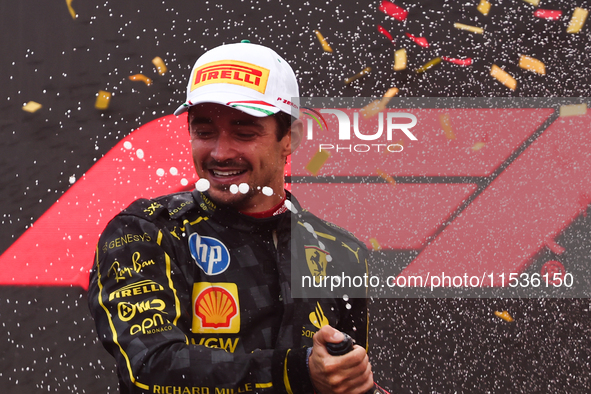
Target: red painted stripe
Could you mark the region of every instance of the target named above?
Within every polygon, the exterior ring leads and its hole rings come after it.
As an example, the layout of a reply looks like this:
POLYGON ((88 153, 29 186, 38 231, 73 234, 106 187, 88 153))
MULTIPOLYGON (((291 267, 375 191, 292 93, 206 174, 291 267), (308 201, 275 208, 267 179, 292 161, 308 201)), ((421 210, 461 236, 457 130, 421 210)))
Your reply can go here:
POLYGON ((191 184, 196 181, 188 144, 186 116, 175 117, 171 115, 151 122, 137 129, 121 141, 101 159, 79 180, 13 244, 0 257, 0 264, 3 273, 0 277, 0 285, 56 285, 63 286, 76 285, 87 289, 87 272, 92 265, 94 252, 99 235, 110 219, 134 200, 140 197, 153 197, 182 189, 180 182, 183 177, 191 184), (144 159, 138 157, 138 149, 144 150, 144 159), (178 175, 172 175, 169 170, 173 167, 178 170, 178 175), (159 167, 165 172, 161 177, 157 173, 159 167), (125 148, 130 143, 131 149, 125 148))
POLYGON ((554 123, 480 195, 462 213, 459 217, 402 272, 404 276, 443 272, 447 275, 479 275, 491 273, 519 273, 529 265, 534 257, 550 240, 554 240, 586 207, 581 205, 581 199, 591 195, 591 141, 588 130, 591 123, 591 112, 583 116, 560 118, 554 123))
POLYGON ((394 186, 387 184, 292 184, 293 192, 303 206, 320 217, 352 232, 371 249, 372 245, 369 239, 374 237, 383 249, 418 249, 424 246, 425 242, 441 225, 476 189, 476 184, 398 184, 394 186))

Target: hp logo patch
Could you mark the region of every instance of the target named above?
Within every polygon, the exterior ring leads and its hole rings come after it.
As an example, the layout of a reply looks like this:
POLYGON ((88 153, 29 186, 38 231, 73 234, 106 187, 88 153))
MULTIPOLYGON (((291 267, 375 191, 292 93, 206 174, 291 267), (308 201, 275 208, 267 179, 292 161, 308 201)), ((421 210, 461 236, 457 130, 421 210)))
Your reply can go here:
POLYGON ((222 273, 229 267, 230 259, 229 251, 223 243, 217 239, 205 236, 201 236, 194 232, 188 239, 190 252, 196 263, 207 275, 216 275, 222 273))

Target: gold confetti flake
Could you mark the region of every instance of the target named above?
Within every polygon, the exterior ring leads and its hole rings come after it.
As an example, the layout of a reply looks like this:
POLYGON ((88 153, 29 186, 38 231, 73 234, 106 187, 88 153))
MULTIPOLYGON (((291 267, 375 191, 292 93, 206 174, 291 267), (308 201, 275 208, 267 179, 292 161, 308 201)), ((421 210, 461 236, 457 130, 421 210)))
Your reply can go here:
POLYGON ((321 150, 315 153, 315 154, 305 167, 313 176, 316 176, 330 156, 330 153, 327 151, 321 150))
POLYGON ((388 91, 382 96, 385 98, 391 98, 397 95, 399 91, 399 89, 395 87, 388 89, 388 91))
POLYGON ((380 100, 376 100, 361 109, 360 112, 365 118, 370 118, 374 116, 385 109, 387 105, 391 98, 398 94, 398 88, 390 88, 384 95, 380 100))
POLYGON ((33 113, 37 111, 42 108, 42 105, 41 104, 34 101, 29 101, 29 102, 25 104, 22 108, 25 111, 31 113, 33 113))
POLYGON ((584 25, 588 15, 588 10, 581 8, 577 7, 574 11, 566 31, 568 33, 579 33, 584 25))
POLYGON ((381 247, 379 243, 376 238, 370 238, 369 240, 372 246, 372 248, 374 251, 381 250, 381 247))
POLYGON ((395 50, 394 57, 394 64, 393 69, 396 71, 400 71, 406 69, 407 65, 407 58, 406 49, 403 48, 396 51, 395 50))
POLYGON ((324 37, 318 30, 314 30, 314 32, 316 35, 324 51, 327 52, 332 53, 333 51, 332 49, 325 38, 324 37))
POLYGON ((460 23, 454 23, 454 27, 461 30, 465 30, 476 34, 483 34, 484 30, 483 28, 478 27, 464 24, 460 23))
POLYGON ((156 57, 152 59, 152 62, 156 68, 159 74, 160 75, 164 75, 167 71, 167 67, 163 60, 159 57, 156 57))
POLYGON ((500 311, 496 311, 494 312, 495 316, 496 316, 508 322, 513 322, 514 320, 511 316, 507 311, 499 312, 500 311))
POLYGON ((421 73, 426 71, 432 67, 440 63, 442 59, 440 58, 442 57, 437 57, 428 62, 421 67, 416 70, 415 69, 416 73, 421 73))
POLYGON ((70 14, 73 19, 75 20, 77 19, 77 15, 75 11, 74 10, 71 5, 72 1, 73 0, 66 0, 67 7, 70 14))
POLYGON ((370 118, 376 115, 385 109, 387 104, 389 100, 389 98, 383 98, 380 100, 376 100, 361 109, 360 112, 363 116, 365 118, 370 118))
POLYGON ((95 108, 101 110, 105 110, 109 107, 110 101, 112 94, 109 92, 101 90, 99 90, 95 104, 95 108))
POLYGON ((513 90, 515 90, 517 86, 517 81, 509 74, 503 70, 499 67, 493 64, 491 67, 490 75, 507 87, 513 90))
POLYGON ((476 152, 477 151, 481 150, 486 145, 485 142, 478 142, 474 144, 471 149, 476 152))
POLYGON ((491 3, 490 3, 486 0, 481 0, 477 8, 477 10, 481 13, 486 16, 489 12, 491 7, 491 3))
POLYGON ((396 181, 389 175, 385 172, 379 169, 376 169, 376 171, 381 178, 385 180, 393 186, 397 185, 396 184, 396 181))
POLYGON ((444 114, 439 116, 439 120, 440 124, 445 136, 448 140, 452 140, 456 139, 456 137, 452 129, 451 122, 449 114, 444 114))
POLYGON ((349 78, 346 78, 344 81, 345 84, 348 84, 360 78, 370 72, 371 72, 372 68, 370 67, 366 67, 360 72, 349 78))
POLYGON ((539 74, 544 75, 546 74, 545 66, 543 62, 534 58, 524 55, 520 55, 519 67, 521 68, 533 71, 539 74))
POLYGON ((136 74, 128 77, 131 81, 140 81, 144 82, 147 86, 150 86, 152 84, 152 80, 142 74, 136 74))
POLYGON ((560 107, 559 112, 559 116, 562 117, 586 115, 587 111, 587 106, 586 102, 581 104, 571 105, 564 105, 560 107))
POLYGON ((535 6, 538 6, 539 4, 539 0, 523 0, 526 2, 535 6))

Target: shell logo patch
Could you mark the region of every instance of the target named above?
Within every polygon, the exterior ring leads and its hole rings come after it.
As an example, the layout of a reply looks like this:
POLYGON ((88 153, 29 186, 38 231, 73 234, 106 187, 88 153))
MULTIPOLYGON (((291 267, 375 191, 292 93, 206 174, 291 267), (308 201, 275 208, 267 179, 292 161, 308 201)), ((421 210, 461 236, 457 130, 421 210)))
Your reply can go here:
POLYGON ((188 240, 190 252, 196 263, 207 275, 217 275, 223 272, 229 267, 230 261, 230 255, 226 246, 219 240, 215 238, 204 236, 200 236, 197 232, 190 235, 189 240, 188 240))
POLYGON ((221 283, 199 282, 194 284, 192 296, 193 302, 193 312, 192 333, 238 333, 240 330, 240 310, 237 286, 235 283, 221 283))
POLYGON ((223 83, 233 84, 249 88, 264 94, 266 89, 267 82, 270 70, 250 63, 233 60, 225 60, 221 61, 211 62, 201 66, 194 70, 190 89, 191 91, 202 86, 210 84, 223 83))
POLYGON ((327 261, 326 257, 330 253, 318 247, 319 246, 307 245, 303 247, 305 247, 305 253, 308 266, 310 272, 313 276, 316 283, 321 283, 322 278, 326 276, 327 261))

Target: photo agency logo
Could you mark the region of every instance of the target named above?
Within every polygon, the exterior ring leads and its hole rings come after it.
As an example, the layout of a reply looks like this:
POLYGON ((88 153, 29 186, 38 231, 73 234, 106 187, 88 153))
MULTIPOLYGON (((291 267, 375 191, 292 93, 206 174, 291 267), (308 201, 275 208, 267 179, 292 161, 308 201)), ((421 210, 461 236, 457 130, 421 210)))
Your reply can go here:
POLYGON ((304 123, 306 139, 310 141, 323 140, 318 145, 318 152, 324 151, 336 153, 343 152, 358 153, 362 154, 372 152, 377 153, 386 151, 393 153, 398 153, 404 151, 403 137, 415 142, 417 138, 410 130, 416 126, 418 121, 414 114, 393 110, 388 111, 384 108, 377 113, 368 106, 363 108, 332 109, 315 109, 308 107, 302 107, 302 114, 309 116, 304 123), (323 138, 318 138, 320 133, 323 138))

